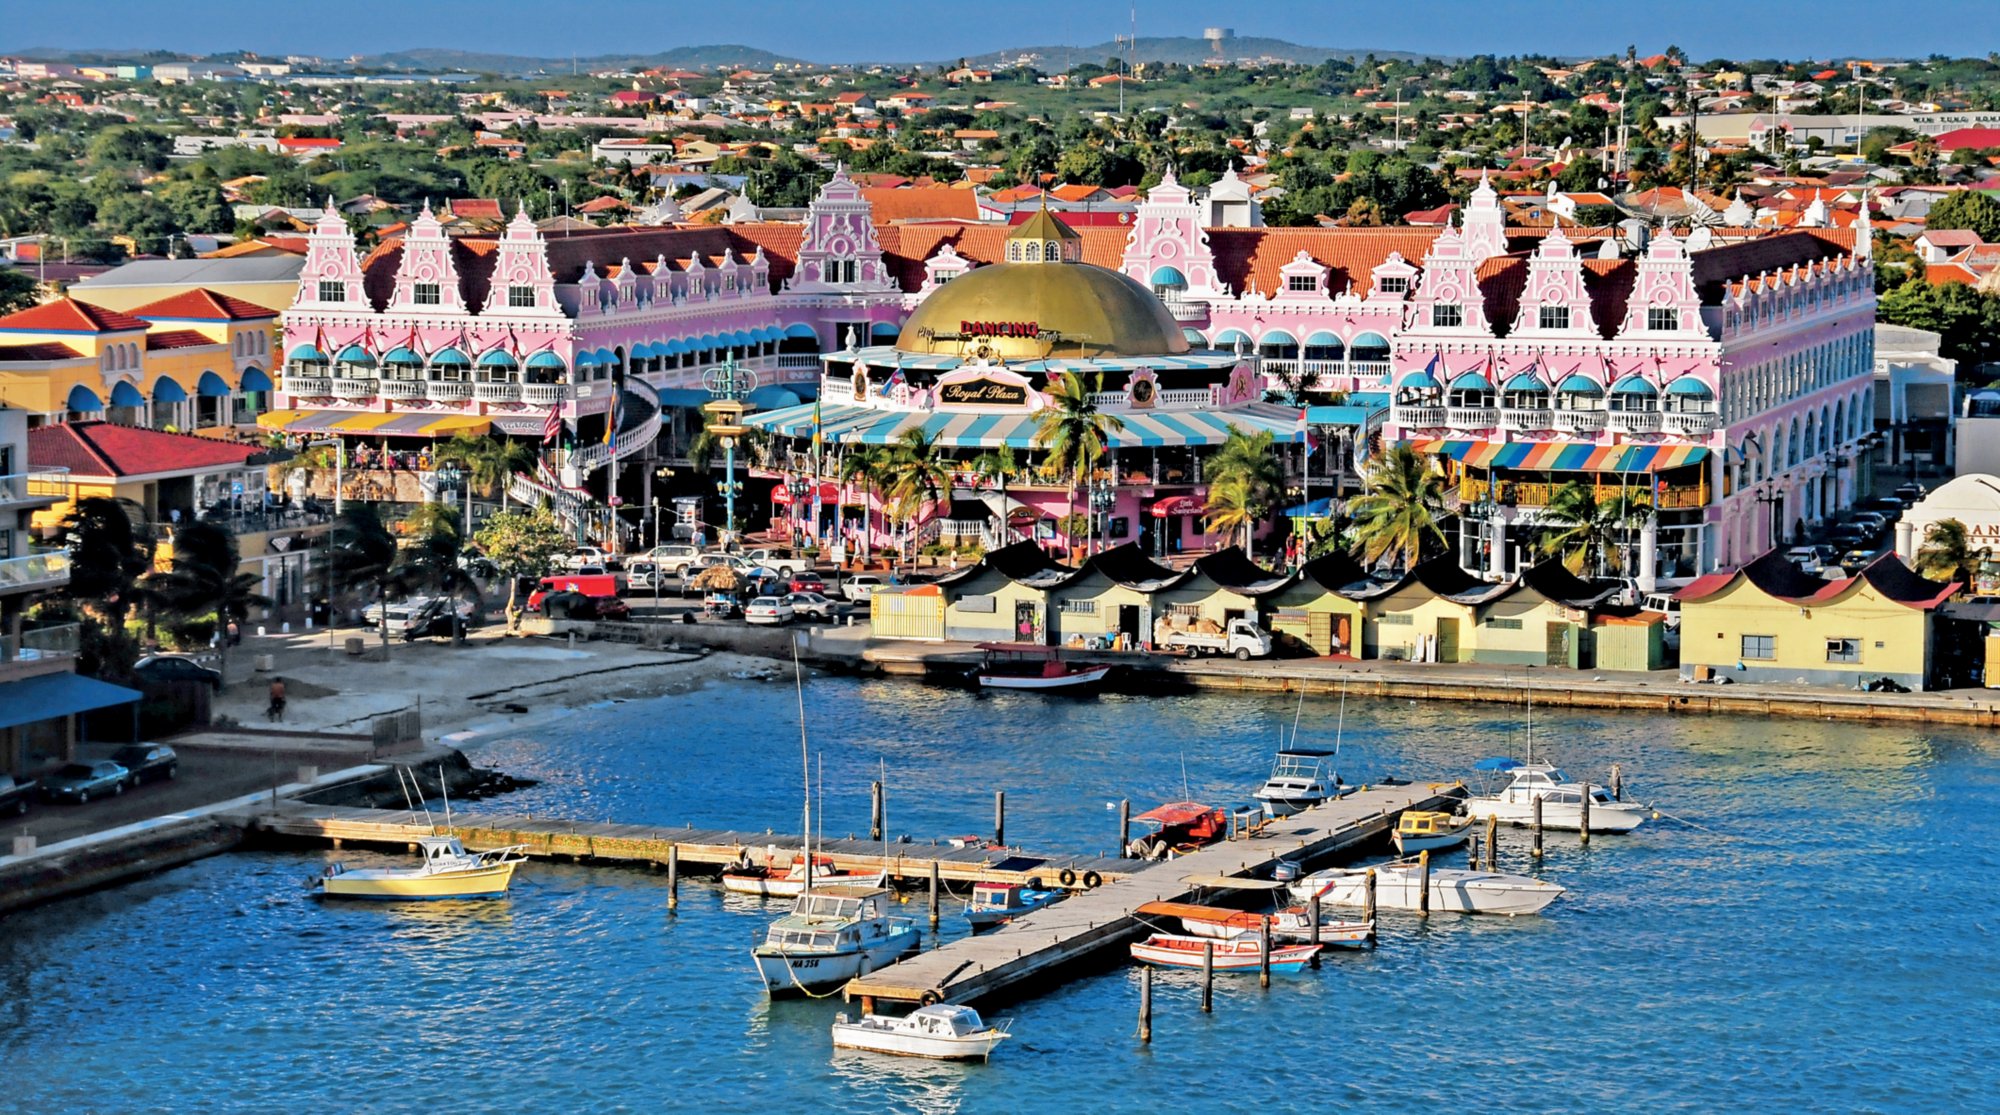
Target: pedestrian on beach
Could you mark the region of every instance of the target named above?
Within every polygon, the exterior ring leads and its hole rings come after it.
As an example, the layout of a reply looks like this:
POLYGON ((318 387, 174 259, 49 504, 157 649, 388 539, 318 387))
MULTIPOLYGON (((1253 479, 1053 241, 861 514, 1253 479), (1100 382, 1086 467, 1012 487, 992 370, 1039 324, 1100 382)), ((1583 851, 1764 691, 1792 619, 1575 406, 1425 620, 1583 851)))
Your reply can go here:
POLYGON ((286 686, 281 677, 274 677, 269 687, 269 701, 267 709, 267 720, 274 722, 283 722, 286 703, 286 686))

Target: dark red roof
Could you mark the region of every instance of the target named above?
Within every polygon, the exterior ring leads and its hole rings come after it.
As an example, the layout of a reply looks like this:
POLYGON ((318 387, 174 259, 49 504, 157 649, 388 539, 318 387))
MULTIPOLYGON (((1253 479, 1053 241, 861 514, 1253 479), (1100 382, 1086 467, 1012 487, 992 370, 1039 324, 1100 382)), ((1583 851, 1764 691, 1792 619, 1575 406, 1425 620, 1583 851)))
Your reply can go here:
POLYGON ((116 477, 182 472, 231 465, 243 465, 264 452, 258 446, 95 421, 36 427, 28 431, 28 462, 36 468, 67 468, 73 477, 116 477))
POLYGON ((0 331, 102 333, 146 330, 147 322, 131 315, 81 302, 71 298, 63 298, 0 317, 0 331))
POLYGON ((1829 602, 1864 581, 1887 599, 1918 610, 1931 610, 1948 600, 1961 586, 1957 583, 1934 582, 1910 570, 1893 552, 1885 552, 1852 577, 1827 580, 1811 575, 1786 557, 1782 550, 1772 549, 1738 570, 1723 571, 1696 578, 1675 595, 1680 601, 1697 601, 1717 595, 1741 577, 1769 596, 1802 605, 1829 602))
POLYGON ((191 330, 166 330, 147 334, 146 340, 148 351, 210 346, 219 346, 224 343, 215 340, 197 331, 191 330))
POLYGON ((250 302, 202 288, 198 288, 138 307, 130 312, 133 316, 152 321, 171 319, 211 321, 224 320, 233 321, 275 318, 278 312, 250 302))
POLYGON ((0 345, 0 362, 13 361, 49 361, 79 358, 83 355, 68 345, 52 342, 14 345, 0 345))

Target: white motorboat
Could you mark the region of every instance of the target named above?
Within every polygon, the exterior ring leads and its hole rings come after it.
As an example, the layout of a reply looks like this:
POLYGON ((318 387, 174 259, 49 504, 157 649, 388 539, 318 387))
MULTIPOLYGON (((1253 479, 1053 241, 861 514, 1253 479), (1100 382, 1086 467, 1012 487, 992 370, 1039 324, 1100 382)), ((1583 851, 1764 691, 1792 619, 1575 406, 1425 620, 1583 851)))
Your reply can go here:
POLYGON ((1285 817, 1320 804, 1342 792, 1337 772, 1331 770, 1328 761, 1338 752, 1330 750, 1288 748, 1277 752, 1272 770, 1265 783, 1254 792, 1253 797, 1260 805, 1266 817, 1275 819, 1285 817))
POLYGON ((753 959, 771 997, 831 993, 857 977, 902 957, 917 947, 920 935, 909 919, 889 917, 886 912, 892 895, 887 889, 841 886, 811 889, 797 899, 791 912, 770 925, 764 942, 753 949, 753 959))
MULTIPOLYGON (((1224 907, 1166 901, 1152 901, 1141 905, 1136 913, 1149 918, 1178 918, 1184 935, 1219 940, 1232 940, 1246 935, 1255 940, 1262 924, 1268 923, 1274 941, 1311 942, 1312 925, 1309 907, 1299 906, 1264 914, 1224 907)), ((1375 929, 1372 922, 1329 919, 1322 915, 1319 940, 1325 948, 1361 948, 1368 943, 1375 929)))
POLYGON ((327 897, 385 900, 437 900, 505 897, 516 867, 527 859, 521 844, 470 854, 456 835, 420 837, 418 844, 425 861, 414 868, 349 868, 338 862, 327 867, 319 881, 321 893, 327 897))
MULTIPOLYGON (((1458 912, 1515 916, 1538 913, 1561 895, 1567 888, 1528 877, 1489 872, 1431 867, 1429 909, 1434 912, 1458 912)), ((1339 868, 1309 874, 1289 884, 1292 899, 1306 903, 1317 894, 1324 905, 1365 907, 1367 868, 1339 868)), ((1377 908, 1418 910, 1421 890, 1421 868, 1417 864, 1398 862, 1375 867, 1377 908)))
POLYGON ((1577 831, 1582 827, 1583 800, 1587 794, 1590 800, 1590 832, 1623 833, 1637 828, 1646 818, 1650 807, 1616 799, 1607 788, 1574 781, 1560 769, 1545 763, 1531 763, 1502 757, 1483 760, 1476 766, 1483 770, 1508 772, 1510 783, 1496 794, 1473 796, 1466 801, 1467 814, 1476 821, 1495 816, 1501 823, 1524 826, 1533 824, 1535 800, 1542 801, 1542 822, 1545 829, 1577 831))
POLYGON ((1392 837, 1400 853, 1407 856, 1424 851, 1439 851, 1467 843, 1473 823, 1473 819, 1436 811, 1406 810, 1401 815, 1392 837))
POLYGON ((1010 1019, 988 1025, 969 1006, 934 1004, 921 1007, 903 1018, 869 1014, 851 1022, 845 1013, 837 1015, 831 1029, 834 1048, 940 1060, 986 1060, 998 1044, 1009 1036, 1010 1019))
MULTIPOLYGON (((1225 939, 1210 937, 1156 933, 1142 941, 1133 943, 1129 950, 1135 960, 1158 966, 1202 969, 1210 962, 1211 949, 1213 969, 1219 972, 1258 971, 1263 964, 1263 944, 1256 935, 1245 934, 1225 939)), ((1311 944, 1272 945, 1269 951, 1269 965, 1273 972, 1297 971, 1306 967, 1321 948, 1311 944)))
MULTIPOLYGON (((725 870, 720 878, 723 886, 728 892, 764 897, 797 897, 807 889, 806 868, 804 857, 795 857, 781 873, 774 866, 745 864, 725 870)), ((814 887, 834 885, 869 888, 885 886, 887 878, 886 870, 854 872, 838 870, 829 857, 814 856, 811 882, 814 887)))

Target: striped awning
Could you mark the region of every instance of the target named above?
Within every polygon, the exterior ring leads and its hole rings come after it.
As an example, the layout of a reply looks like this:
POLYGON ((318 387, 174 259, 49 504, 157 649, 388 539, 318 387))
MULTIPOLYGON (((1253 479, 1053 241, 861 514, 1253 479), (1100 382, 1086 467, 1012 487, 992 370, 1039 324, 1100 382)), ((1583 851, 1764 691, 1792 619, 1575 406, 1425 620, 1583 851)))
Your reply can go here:
POLYGON ((828 440, 836 440, 839 434, 882 418, 885 413, 875 408, 841 404, 818 405, 808 403, 744 415, 744 425, 766 429, 779 436, 810 437, 813 431, 817 409, 823 436, 828 440))
POLYGON ((1706 447, 1679 445, 1602 445, 1578 442, 1512 442, 1421 440, 1406 443, 1420 455, 1445 457, 1475 468, 1503 468, 1531 471, 1566 471, 1623 473, 1658 472, 1700 462, 1710 453, 1706 447))
POLYGON ((336 433, 390 436, 446 436, 460 434, 476 435, 486 432, 493 423, 487 416, 401 413, 377 413, 319 410, 278 410, 259 415, 257 421, 261 428, 292 433, 336 433))

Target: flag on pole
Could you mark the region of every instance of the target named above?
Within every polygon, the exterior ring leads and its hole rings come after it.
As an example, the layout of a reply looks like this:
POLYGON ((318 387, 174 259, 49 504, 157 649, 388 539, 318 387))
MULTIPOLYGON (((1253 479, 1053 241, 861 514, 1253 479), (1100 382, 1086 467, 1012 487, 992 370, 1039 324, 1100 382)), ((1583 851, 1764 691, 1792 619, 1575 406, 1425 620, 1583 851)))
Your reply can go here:
POLYGON ((604 443, 612 448, 613 457, 616 455, 616 439, 620 415, 622 399, 618 395, 614 395, 613 403, 607 417, 607 424, 604 443))
POLYGON ((551 406, 543 430, 542 444, 546 445, 552 443, 559 443, 564 426, 559 406, 551 406))

